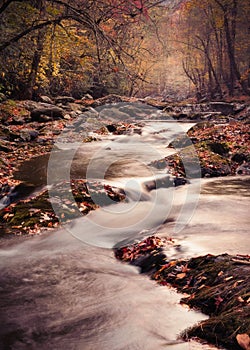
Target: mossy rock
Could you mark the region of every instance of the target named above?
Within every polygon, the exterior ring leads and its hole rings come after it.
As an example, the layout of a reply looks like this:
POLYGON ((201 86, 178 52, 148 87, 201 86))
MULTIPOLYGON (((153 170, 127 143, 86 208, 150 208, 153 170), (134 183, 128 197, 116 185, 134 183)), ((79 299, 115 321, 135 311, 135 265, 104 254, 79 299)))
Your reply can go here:
POLYGON ((197 337, 219 347, 223 347, 227 349, 234 350, 242 350, 242 347, 240 347, 236 339, 237 334, 250 334, 250 307, 245 307, 243 308, 222 314, 219 316, 210 318, 187 330, 181 336, 186 340, 187 340, 193 337, 197 337))
POLYGON ((237 334, 250 334, 250 308, 249 304, 250 296, 250 261, 248 256, 232 256, 225 254, 214 256, 208 255, 195 258, 185 261, 174 261, 164 266, 151 277, 156 280, 161 284, 170 284, 175 287, 179 291, 190 295, 188 297, 182 298, 181 302, 210 315, 210 318, 187 330, 182 334, 185 339, 193 337, 197 337, 219 346, 223 346, 228 349, 241 350, 236 339, 237 334))
POLYGON ((208 143, 208 147, 209 147, 211 151, 215 153, 223 156, 224 155, 228 154, 230 150, 230 149, 227 143, 210 142, 208 143))

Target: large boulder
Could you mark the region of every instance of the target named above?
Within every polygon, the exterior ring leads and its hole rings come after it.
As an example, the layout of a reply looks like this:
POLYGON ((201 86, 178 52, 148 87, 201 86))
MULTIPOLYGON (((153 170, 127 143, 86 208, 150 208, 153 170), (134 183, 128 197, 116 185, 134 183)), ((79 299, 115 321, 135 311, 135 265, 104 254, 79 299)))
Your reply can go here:
POLYGON ((29 142, 29 141, 33 141, 34 140, 38 137, 39 133, 35 130, 31 129, 22 129, 20 133, 20 136, 21 140, 29 142))
POLYGON ((233 103, 221 102, 210 102, 209 106, 211 111, 216 112, 220 112, 224 115, 230 115, 234 114, 234 105, 233 103))
POLYGON ((53 104, 53 101, 52 100, 49 96, 43 95, 41 96, 40 97, 40 101, 46 103, 53 104))
POLYGON ((59 96, 55 98, 55 103, 58 104, 62 104, 64 105, 68 103, 72 103, 76 100, 73 97, 69 96, 59 96))
POLYGON ((135 99, 127 97, 114 94, 110 94, 110 95, 96 99, 92 105, 92 107, 96 107, 108 104, 110 104, 122 102, 134 102, 135 100, 135 99))
POLYGON ((34 108, 31 112, 31 118, 33 121, 44 122, 56 119, 60 119, 64 117, 64 113, 65 114, 63 109, 57 106, 51 105, 52 104, 39 103, 41 104, 37 104, 36 108, 34 108))

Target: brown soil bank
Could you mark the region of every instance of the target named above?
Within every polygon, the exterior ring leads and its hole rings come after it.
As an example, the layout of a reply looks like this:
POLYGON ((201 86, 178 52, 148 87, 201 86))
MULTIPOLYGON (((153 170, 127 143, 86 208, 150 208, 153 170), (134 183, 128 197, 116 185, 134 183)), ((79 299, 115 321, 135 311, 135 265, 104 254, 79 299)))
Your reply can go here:
MULTIPOLYGON (((249 349, 250 343, 250 256, 232 256, 225 254, 216 256, 210 255, 196 257, 189 260, 184 260, 168 261, 163 249, 167 243, 156 237, 150 237, 145 240, 127 247, 120 248, 115 251, 115 256, 119 259, 140 267, 142 272, 150 272, 150 277, 160 284, 174 287, 179 291, 186 294, 181 301, 193 308, 197 309, 210 316, 210 318, 187 330, 181 335, 186 340, 193 337, 197 337, 217 346, 221 346, 231 350, 249 349)), ((168 240, 167 244, 174 244, 168 240)))

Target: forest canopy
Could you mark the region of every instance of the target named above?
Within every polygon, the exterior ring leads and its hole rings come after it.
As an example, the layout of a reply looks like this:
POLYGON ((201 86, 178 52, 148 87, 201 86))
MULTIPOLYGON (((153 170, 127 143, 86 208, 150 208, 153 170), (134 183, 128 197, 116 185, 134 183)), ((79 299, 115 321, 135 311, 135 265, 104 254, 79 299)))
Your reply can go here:
POLYGON ((37 0, 23 1, 3 0, 0 6, 0 92, 13 98, 36 98, 43 93, 52 96, 60 94, 71 95, 76 98, 80 98, 86 93, 91 93, 95 98, 110 93, 117 93, 122 95, 139 96, 150 94, 166 96, 178 93, 187 94, 195 91, 197 97, 221 98, 226 94, 233 95, 240 93, 249 94, 250 79, 249 68, 249 4, 247 0, 206 0, 202 2, 195 0, 172 1, 140 0, 37 0))

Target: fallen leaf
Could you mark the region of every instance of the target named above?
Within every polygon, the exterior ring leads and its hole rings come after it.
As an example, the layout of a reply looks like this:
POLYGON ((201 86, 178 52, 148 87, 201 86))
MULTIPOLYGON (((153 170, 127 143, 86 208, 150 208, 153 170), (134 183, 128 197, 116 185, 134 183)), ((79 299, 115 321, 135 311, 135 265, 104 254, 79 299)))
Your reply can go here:
POLYGON ((191 269, 188 268, 188 264, 184 265, 182 265, 181 270, 183 273, 187 272, 191 269))
POLYGON ((219 296, 217 296, 215 300, 215 303, 216 307, 220 307, 219 306, 223 301, 224 299, 219 296))
POLYGON ((238 284, 239 284, 245 281, 243 280, 239 280, 235 282, 233 286, 234 288, 238 286, 238 284))
POLYGON ((236 337, 236 339, 238 343, 242 348, 242 349, 246 350, 250 350, 250 336, 249 338, 248 334, 238 334, 236 337))
POLYGON ((239 296, 237 299, 239 302, 244 303, 245 302, 243 298, 239 296))
POLYGON ((234 278, 233 276, 230 276, 226 278, 223 280, 228 281, 234 278))
POLYGON ((204 284, 202 284, 202 285, 198 287, 198 291, 199 290, 203 288, 207 286, 204 284))

